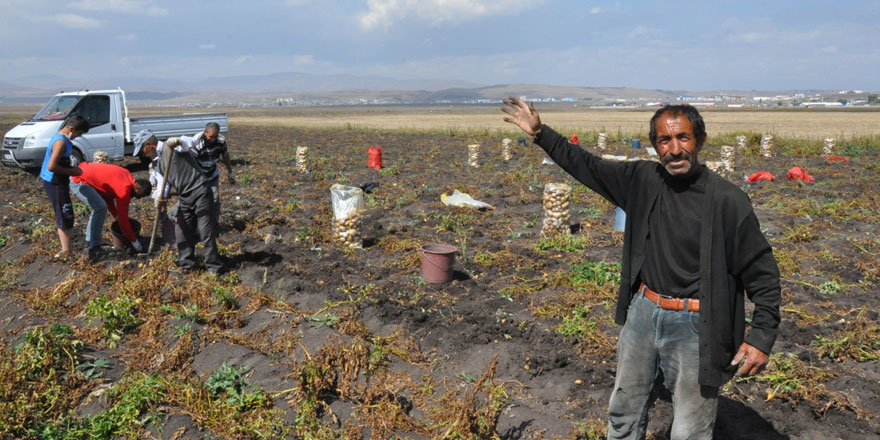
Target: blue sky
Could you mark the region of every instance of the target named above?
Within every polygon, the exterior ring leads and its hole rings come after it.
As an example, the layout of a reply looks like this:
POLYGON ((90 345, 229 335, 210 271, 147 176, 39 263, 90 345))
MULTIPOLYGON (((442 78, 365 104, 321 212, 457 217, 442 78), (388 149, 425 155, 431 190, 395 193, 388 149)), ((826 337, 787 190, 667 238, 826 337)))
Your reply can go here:
POLYGON ((102 0, 0 0, 0 81, 19 83, 46 73, 83 81, 140 76, 191 80, 219 76, 289 72, 376 75, 405 79, 458 79, 481 85, 528 83, 598 87, 630 87, 671 90, 880 89, 880 1, 705 1, 433 0, 200 0, 186 1, 102 0))

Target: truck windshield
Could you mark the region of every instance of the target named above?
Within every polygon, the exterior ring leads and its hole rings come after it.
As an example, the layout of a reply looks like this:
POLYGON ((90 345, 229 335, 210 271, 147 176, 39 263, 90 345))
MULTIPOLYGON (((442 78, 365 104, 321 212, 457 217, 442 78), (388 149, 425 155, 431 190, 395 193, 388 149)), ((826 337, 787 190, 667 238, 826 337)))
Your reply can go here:
POLYGON ((37 113, 33 116, 31 120, 38 121, 59 120, 64 119, 75 105, 82 97, 80 96, 56 96, 37 113))

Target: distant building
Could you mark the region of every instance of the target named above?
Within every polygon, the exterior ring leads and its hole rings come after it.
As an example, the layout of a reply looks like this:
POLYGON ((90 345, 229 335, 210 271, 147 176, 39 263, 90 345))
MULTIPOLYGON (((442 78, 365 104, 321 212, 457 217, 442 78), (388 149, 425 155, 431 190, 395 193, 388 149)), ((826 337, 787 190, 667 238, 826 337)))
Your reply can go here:
POLYGON ((845 105, 840 102, 827 102, 821 101, 823 102, 805 102, 800 104, 800 107, 842 107, 845 105))

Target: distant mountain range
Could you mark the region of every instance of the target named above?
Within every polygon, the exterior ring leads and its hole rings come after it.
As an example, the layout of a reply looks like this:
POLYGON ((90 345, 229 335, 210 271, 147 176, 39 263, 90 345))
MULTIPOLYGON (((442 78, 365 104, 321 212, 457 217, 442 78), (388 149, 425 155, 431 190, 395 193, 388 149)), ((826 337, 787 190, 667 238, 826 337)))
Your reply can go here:
MULTIPOLYGON (((462 80, 406 80, 377 76, 361 76, 344 74, 324 75, 286 72, 263 75, 249 75, 218 77, 198 80, 180 80, 145 77, 129 77, 77 82, 54 75, 44 75, 0 81, 0 103, 13 104, 30 104, 43 102, 59 91, 90 89, 94 90, 122 87, 133 104, 154 105, 335 105, 380 104, 429 104, 494 102, 508 96, 524 96, 535 99, 608 102, 618 100, 667 101, 690 92, 639 89, 622 87, 583 87, 524 84, 482 86, 462 80)), ((772 96, 786 92, 748 91, 700 92, 699 95, 730 94, 742 96, 772 96)))

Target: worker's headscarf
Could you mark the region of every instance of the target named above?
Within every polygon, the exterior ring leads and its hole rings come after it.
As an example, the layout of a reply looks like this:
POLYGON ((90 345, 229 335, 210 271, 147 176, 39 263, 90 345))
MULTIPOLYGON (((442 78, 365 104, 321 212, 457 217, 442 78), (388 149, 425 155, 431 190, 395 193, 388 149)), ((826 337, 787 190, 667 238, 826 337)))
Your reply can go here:
POLYGON ((144 129, 139 132, 135 135, 133 140, 134 148, 133 155, 137 156, 145 143, 151 138, 155 136, 152 131, 148 129, 144 129))

